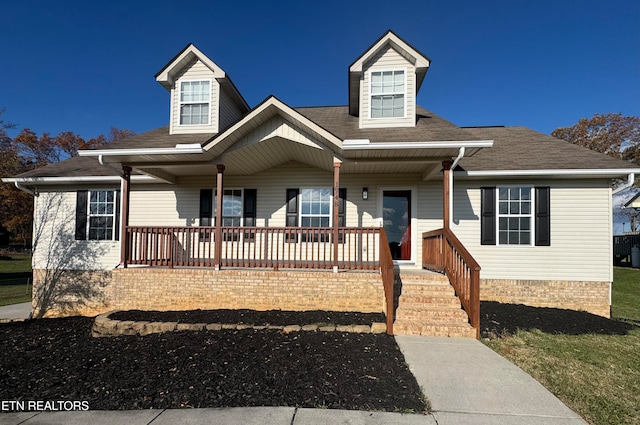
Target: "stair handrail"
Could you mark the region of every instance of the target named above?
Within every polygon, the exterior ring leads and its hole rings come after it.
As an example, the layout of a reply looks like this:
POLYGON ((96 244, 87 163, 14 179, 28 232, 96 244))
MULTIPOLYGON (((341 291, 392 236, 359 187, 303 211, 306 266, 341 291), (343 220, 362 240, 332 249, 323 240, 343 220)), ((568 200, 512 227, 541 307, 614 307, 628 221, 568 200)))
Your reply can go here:
POLYGON ((394 312, 394 285, 395 279, 394 264, 389 245, 384 228, 380 228, 380 237, 379 262, 385 295, 386 309, 386 333, 389 335, 393 335, 394 312))
POLYGON ((423 245, 422 268, 444 272, 452 285, 468 317, 471 325, 476 331, 476 338, 480 339, 480 273, 481 267, 454 233, 447 228, 422 233, 423 245))

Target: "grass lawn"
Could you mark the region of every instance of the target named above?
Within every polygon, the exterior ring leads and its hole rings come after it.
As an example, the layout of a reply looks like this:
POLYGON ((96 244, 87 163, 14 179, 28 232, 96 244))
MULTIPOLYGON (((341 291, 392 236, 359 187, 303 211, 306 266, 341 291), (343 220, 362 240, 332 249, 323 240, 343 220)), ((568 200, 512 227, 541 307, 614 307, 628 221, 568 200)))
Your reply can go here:
POLYGON ((0 306, 32 301, 31 300, 31 280, 32 276, 31 261, 31 257, 29 254, 11 253, 9 257, 4 256, 0 256, 0 306))
MULTIPOLYGON (((545 331, 538 329, 523 329, 494 336, 484 340, 487 345, 529 373, 592 425, 640 424, 640 326, 640 270, 615 268, 612 301, 613 321, 603 321, 603 327, 587 326, 582 333, 577 329, 571 332, 554 331, 550 326, 541 327, 545 331)), ((581 313, 591 325, 600 319, 586 313, 581 313)), ((556 318, 562 310, 552 309, 538 309, 541 313, 547 310, 555 310, 556 318)))

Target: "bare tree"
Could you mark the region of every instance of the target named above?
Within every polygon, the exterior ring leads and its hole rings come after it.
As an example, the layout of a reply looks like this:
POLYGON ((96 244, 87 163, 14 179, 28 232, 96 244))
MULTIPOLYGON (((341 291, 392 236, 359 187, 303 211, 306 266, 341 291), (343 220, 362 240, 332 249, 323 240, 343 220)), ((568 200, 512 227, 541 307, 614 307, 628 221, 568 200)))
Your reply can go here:
POLYGON ((72 312, 81 307, 103 303, 103 289, 107 282, 104 274, 89 271, 101 269, 97 259, 106 252, 104 246, 90 241, 74 241, 74 232, 75 212, 65 202, 64 193, 42 193, 37 199, 36 214, 34 218, 33 252, 34 258, 33 318, 40 318, 50 311, 72 312))

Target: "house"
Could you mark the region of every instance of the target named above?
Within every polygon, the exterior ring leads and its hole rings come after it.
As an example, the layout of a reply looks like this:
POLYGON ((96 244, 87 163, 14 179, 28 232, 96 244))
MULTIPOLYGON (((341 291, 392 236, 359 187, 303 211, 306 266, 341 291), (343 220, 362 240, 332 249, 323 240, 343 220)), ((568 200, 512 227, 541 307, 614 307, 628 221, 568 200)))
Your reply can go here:
POLYGON ((93 314, 116 309, 185 309, 238 308, 299 310, 322 309, 387 313, 387 332, 478 336, 480 299, 580 310, 609 317, 612 274, 612 178, 622 178, 632 182, 639 168, 523 127, 458 127, 415 103, 431 63, 430 59, 389 30, 348 67, 348 105, 292 108, 273 95, 251 108, 223 69, 190 43, 155 76, 168 92, 171 112, 169 125, 93 150, 81 151, 79 156, 4 180, 35 194, 34 309, 46 309, 46 315, 93 314), (444 311, 451 300, 432 304, 440 292, 453 299, 453 311, 444 311), (425 270, 446 271, 446 277, 425 270))

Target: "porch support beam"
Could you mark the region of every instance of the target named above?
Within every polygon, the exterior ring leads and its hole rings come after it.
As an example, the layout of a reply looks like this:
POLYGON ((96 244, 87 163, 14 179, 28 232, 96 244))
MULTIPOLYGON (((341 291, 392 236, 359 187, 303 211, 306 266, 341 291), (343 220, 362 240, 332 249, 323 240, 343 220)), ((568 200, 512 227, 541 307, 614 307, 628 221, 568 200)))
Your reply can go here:
POLYGON ((226 167, 222 164, 217 164, 216 198, 215 234, 214 249, 214 270, 220 270, 222 250, 222 212, 223 190, 223 174, 226 167))
POLYGON ((443 178, 443 227, 449 230, 450 226, 451 209, 450 200, 450 196, 451 184, 450 177, 452 161, 448 160, 442 162, 443 172, 444 173, 443 178))
POLYGON ((127 232, 127 228, 129 224, 129 209, 130 189, 131 167, 127 166, 123 166, 121 197, 122 195, 121 208, 122 214, 121 218, 120 239, 121 248, 120 249, 120 267, 127 268, 128 249, 128 245, 127 241, 128 237, 127 232))
POLYGON ((333 164, 333 239, 333 271, 337 273, 338 271, 338 249, 339 245, 338 241, 339 237, 339 204, 340 206, 339 191, 340 184, 339 182, 341 161, 337 158, 334 157, 333 164))

